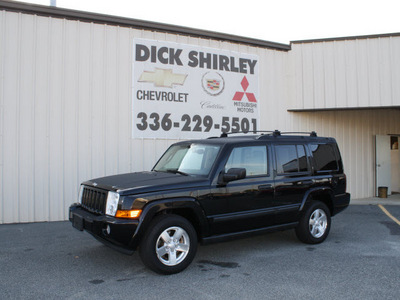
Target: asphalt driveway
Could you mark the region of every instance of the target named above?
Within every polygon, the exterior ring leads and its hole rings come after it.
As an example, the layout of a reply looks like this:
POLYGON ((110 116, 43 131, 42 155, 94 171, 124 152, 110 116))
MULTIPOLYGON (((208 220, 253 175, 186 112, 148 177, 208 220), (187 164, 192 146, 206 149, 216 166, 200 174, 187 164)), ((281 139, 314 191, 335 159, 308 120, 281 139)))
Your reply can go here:
MULTIPOLYGON (((157 275, 144 267, 137 253, 132 256, 126 256, 104 246, 89 235, 73 229, 69 222, 0 225, 0 299, 195 299, 314 299, 318 298, 333 299, 400 299, 400 226, 377 205, 352 205, 342 213, 334 217, 330 234, 327 240, 319 245, 304 245, 297 240, 293 230, 206 246, 201 246, 193 263, 187 270, 179 274, 168 276, 157 275)), ((400 206, 383 206, 395 219, 400 220, 400 206)))

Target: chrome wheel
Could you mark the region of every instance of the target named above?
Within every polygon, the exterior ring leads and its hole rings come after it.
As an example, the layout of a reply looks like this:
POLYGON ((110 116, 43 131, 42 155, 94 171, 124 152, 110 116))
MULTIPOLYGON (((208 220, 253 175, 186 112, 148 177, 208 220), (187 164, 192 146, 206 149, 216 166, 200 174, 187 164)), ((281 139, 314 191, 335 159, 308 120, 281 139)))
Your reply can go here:
POLYGON ((185 259, 189 252, 190 246, 190 239, 188 234, 183 228, 174 226, 175 227, 170 227, 164 230, 159 236, 156 243, 156 250, 157 256, 160 262, 167 266, 175 266, 181 263, 185 259))
POLYGON ((318 238, 322 237, 325 233, 328 225, 328 221, 326 213, 321 209, 316 209, 311 215, 309 221, 309 230, 311 234, 314 238, 318 238))

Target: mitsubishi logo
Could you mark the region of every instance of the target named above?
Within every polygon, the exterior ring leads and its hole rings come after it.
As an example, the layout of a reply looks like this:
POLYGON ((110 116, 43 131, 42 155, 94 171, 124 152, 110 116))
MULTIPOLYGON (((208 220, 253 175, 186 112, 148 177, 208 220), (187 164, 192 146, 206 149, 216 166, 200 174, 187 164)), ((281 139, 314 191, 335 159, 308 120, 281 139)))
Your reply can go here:
POLYGON ((249 83, 245 75, 241 82, 241 85, 244 91, 245 92, 236 92, 232 100, 237 101, 241 101, 244 95, 246 94, 246 96, 249 102, 257 102, 254 93, 247 93, 246 91, 249 85, 249 83))
POLYGON ((157 69, 153 72, 149 71, 144 71, 141 75, 138 81, 139 82, 145 82, 152 83, 157 87, 167 87, 172 88, 174 84, 175 85, 183 85, 186 79, 187 75, 183 74, 174 74, 171 69, 163 69, 155 68, 157 69))

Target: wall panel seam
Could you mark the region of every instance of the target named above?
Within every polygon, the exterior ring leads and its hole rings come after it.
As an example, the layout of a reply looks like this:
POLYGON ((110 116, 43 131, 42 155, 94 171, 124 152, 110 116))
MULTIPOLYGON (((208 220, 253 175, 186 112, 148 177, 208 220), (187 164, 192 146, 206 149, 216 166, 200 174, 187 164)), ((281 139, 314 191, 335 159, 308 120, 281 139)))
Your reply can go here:
POLYGON ((16 127, 16 135, 17 133, 16 142, 16 176, 18 184, 16 199, 16 203, 17 211, 13 213, 17 216, 17 221, 20 222, 21 220, 20 210, 21 206, 20 203, 21 201, 20 196, 21 192, 20 190, 21 186, 20 169, 20 143, 21 135, 20 130, 21 114, 20 110, 21 100, 21 78, 22 68, 21 64, 22 58, 21 44, 22 28, 21 30, 22 22, 22 14, 20 13, 18 14, 17 43, 17 52, 16 54, 18 58, 16 69, 18 75, 16 87, 17 88, 16 95, 17 95, 16 100, 16 121, 15 119, 16 127))
POLYGON ((31 215, 33 216, 34 221, 36 221, 35 217, 36 189, 36 179, 35 175, 36 165, 36 161, 35 157, 36 157, 35 141, 36 123, 35 110, 37 101, 36 97, 37 87, 36 89, 37 84, 37 80, 35 75, 37 66, 37 18, 35 15, 34 19, 34 23, 33 30, 34 34, 33 58, 34 58, 32 71, 33 85, 32 98, 33 104, 33 108, 31 112, 32 116, 31 136, 32 136, 31 146, 32 150, 32 198, 33 202, 31 215))
POLYGON ((0 133, 0 148, 1 146, 0 153, 0 177, 1 175, 0 182, 0 209, 1 207, 0 216, 0 224, 4 222, 4 187, 4 142, 4 99, 5 95, 4 88, 4 79, 5 81, 4 70, 5 52, 4 50, 6 29, 5 28, 6 24, 5 20, 6 18, 6 14, 3 10, 0 14, 0 20, 1 24, 0 31, 0 123, 1 121, 0 128, 1 128, 0 133))

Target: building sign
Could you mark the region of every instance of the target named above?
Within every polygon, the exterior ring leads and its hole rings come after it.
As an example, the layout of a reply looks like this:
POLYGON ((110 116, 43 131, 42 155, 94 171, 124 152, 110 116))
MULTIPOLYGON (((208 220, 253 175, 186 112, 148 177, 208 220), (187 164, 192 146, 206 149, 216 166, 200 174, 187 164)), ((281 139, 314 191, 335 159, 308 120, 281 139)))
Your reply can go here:
POLYGON ((218 49, 160 41, 141 39, 134 39, 133 60, 133 138, 149 138, 186 139, 201 138, 219 135, 223 132, 247 132, 257 130, 259 123, 258 56, 218 49))

